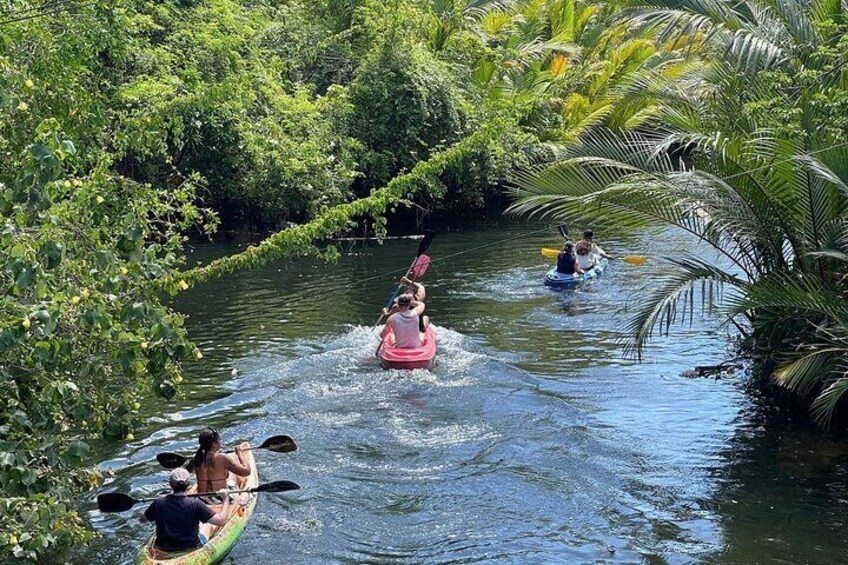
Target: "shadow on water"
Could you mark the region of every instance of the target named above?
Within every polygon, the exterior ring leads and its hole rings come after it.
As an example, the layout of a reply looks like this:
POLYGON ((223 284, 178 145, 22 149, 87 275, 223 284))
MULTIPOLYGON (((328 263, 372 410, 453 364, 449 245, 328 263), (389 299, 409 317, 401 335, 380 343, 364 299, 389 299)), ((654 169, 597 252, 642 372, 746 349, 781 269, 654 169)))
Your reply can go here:
MULTIPOLYGON (((177 308, 189 315, 188 330, 205 353, 180 400, 147 405, 148 426, 123 450, 106 454, 102 467, 115 473, 109 487, 140 494, 161 491, 167 474, 154 465, 158 451, 192 452, 199 427, 210 424, 222 429, 227 443, 285 433, 295 437, 301 449, 289 455, 257 453, 261 480, 290 479, 302 485, 301 491, 261 497, 254 518, 229 558, 231 562, 352 563, 740 563, 784 561, 838 562, 846 549, 845 535, 836 529, 843 516, 844 469, 828 458, 817 467, 803 453, 804 435, 775 436, 751 432, 750 406, 738 381, 680 378, 682 370, 720 362, 727 354, 726 335, 713 323, 697 319, 650 349, 642 365, 621 357, 618 339, 627 322, 626 311, 666 265, 654 257, 658 249, 673 255, 689 245, 666 232, 606 238, 607 250, 653 256, 642 269, 614 263, 595 285, 558 294, 540 284, 548 265, 538 248, 557 244, 554 232, 511 240, 533 228, 507 222, 440 233, 430 251, 434 261, 427 275, 429 312, 437 326, 440 356, 434 372, 382 371, 373 355, 377 343, 370 326, 392 285, 393 275, 363 285, 363 279, 407 266, 415 244, 405 241, 355 246, 334 266, 308 260, 290 261, 201 286, 180 299, 177 308), (787 444, 801 466, 814 465, 815 477, 786 471, 787 444)), ((139 512, 102 516, 92 510, 91 521, 103 535, 76 555, 77 562, 127 562, 151 529, 137 522, 139 512)), ((199 260, 235 250, 221 245, 197 248, 199 260)))

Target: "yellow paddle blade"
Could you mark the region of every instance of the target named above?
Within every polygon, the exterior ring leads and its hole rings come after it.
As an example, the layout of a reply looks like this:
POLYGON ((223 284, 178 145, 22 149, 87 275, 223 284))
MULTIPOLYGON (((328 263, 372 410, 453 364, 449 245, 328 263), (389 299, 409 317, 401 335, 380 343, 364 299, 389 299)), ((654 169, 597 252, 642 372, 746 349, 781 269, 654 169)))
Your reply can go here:
POLYGON ((631 265, 640 266, 644 265, 646 261, 646 257, 642 256, 626 256, 621 258, 623 259, 621 260, 631 265))
POLYGON ((548 248, 542 248, 541 250, 541 254, 546 257, 549 258, 557 258, 560 252, 558 249, 548 248))

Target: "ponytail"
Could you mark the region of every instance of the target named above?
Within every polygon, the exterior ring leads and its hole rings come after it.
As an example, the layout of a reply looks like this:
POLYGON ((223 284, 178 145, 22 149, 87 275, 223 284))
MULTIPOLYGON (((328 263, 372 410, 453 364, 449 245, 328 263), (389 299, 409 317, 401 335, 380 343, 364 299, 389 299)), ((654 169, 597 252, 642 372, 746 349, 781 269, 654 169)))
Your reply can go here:
POLYGON ((195 468, 208 465, 212 447, 219 438, 220 436, 215 428, 207 427, 200 433, 199 440, 199 447, 196 452, 193 459, 193 464, 195 468))

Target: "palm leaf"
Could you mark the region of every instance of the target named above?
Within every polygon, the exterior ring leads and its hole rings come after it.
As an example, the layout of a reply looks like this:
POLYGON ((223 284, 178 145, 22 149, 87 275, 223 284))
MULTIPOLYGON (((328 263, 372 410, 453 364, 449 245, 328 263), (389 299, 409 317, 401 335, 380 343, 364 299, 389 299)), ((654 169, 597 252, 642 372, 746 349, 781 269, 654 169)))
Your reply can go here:
POLYGON ((848 352, 845 348, 828 347, 826 348, 819 348, 791 362, 780 367, 774 374, 774 381, 781 386, 793 391, 802 396, 807 396, 821 386, 824 377, 837 366, 839 359, 845 356, 848 352))
MULTIPOLYGON (((814 400, 812 407, 812 414, 815 420, 825 428, 829 428, 833 417, 846 392, 848 392, 848 374, 844 363, 839 364, 840 377, 827 384, 814 400)), ((834 356, 844 360, 848 356, 848 349, 842 349, 840 353, 834 356)), ((836 372, 832 368, 830 372, 836 372)))
POLYGON ((624 339, 625 353, 641 359, 646 342, 657 332, 661 335, 667 335, 672 325, 676 323, 691 320, 700 303, 696 298, 701 298, 700 305, 701 312, 711 312, 716 298, 724 286, 728 285, 744 292, 747 286, 746 282, 738 277, 712 264, 694 258, 685 260, 672 260, 680 269, 676 273, 652 280, 651 284, 652 290, 647 298, 638 304, 628 323, 624 339))

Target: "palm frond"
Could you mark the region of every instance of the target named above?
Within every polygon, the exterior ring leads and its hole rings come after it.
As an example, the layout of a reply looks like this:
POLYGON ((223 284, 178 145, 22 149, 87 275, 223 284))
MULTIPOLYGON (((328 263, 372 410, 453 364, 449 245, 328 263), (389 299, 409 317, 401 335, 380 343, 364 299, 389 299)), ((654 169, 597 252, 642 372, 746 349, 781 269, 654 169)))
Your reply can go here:
POLYGON ((700 304, 701 313, 711 312, 716 300, 725 286, 731 286, 743 292, 747 286, 747 282, 717 266, 695 258, 670 261, 679 267, 679 271, 651 282, 652 291, 637 307, 628 324, 623 338, 625 353, 641 359, 645 345, 654 334, 667 335, 675 323, 691 321, 700 304))
POLYGON ((848 264, 848 252, 843 251, 838 249, 821 249, 823 250, 809 252, 807 255, 816 258, 821 257, 831 259, 836 261, 842 263, 848 264))
POLYGON ((782 64, 787 60, 787 56, 781 46, 776 44, 769 40, 754 34, 745 29, 740 29, 732 34, 726 46, 726 56, 735 63, 735 68, 750 75, 754 75, 765 70, 769 70, 782 64))
MULTIPOLYGON (((848 371, 843 363, 839 364, 840 377, 827 384, 814 400, 812 406, 812 414, 814 419, 824 428, 829 428, 833 417, 846 392, 848 392, 848 371)), ((838 357, 844 360, 848 355, 848 349, 843 349, 838 357)))
POLYGON ((847 349, 839 347, 829 347, 817 349, 800 357, 776 370, 773 378, 776 383, 805 397, 820 387, 824 376, 835 368, 840 358, 848 353, 847 349))
POLYGON ((766 310, 802 313, 809 319, 828 319, 841 326, 848 328, 848 306, 833 289, 827 287, 821 279, 813 276, 800 276, 782 272, 776 272, 759 278, 751 283, 746 294, 730 300, 728 305, 730 313, 734 314, 757 310, 762 311, 766 310))

